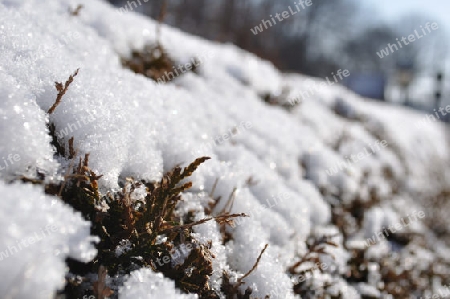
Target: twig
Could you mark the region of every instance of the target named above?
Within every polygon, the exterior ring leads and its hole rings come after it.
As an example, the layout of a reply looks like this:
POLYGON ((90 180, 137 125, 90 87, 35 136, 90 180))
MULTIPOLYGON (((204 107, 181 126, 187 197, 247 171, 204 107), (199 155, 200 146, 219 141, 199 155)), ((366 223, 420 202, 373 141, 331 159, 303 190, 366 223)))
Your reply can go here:
POLYGON ((79 69, 77 69, 74 73, 74 74, 70 76, 68 80, 65 83, 63 87, 63 84, 59 82, 55 82, 55 88, 57 89, 58 93, 57 97, 55 102, 47 112, 49 115, 53 113, 56 108, 60 103, 62 99, 62 98, 67 91, 70 85, 73 81, 74 77, 77 76, 79 69))
POLYGON ((70 138, 68 142, 69 146, 69 155, 68 159, 73 159, 75 157, 76 153, 76 151, 75 151, 73 143, 74 143, 74 137, 70 138))
MULTIPOLYGON (((289 272, 291 273, 295 273, 295 269, 304 263, 304 262, 311 261, 311 259, 318 259, 312 256, 314 254, 325 254, 326 245, 329 245, 334 247, 338 247, 338 245, 328 239, 335 237, 337 234, 329 236, 325 236, 318 240, 316 240, 308 250, 308 251, 302 258, 289 268, 289 272)), ((332 256, 334 258, 331 254, 328 255, 332 256)))
POLYGON ((70 175, 70 173, 72 170, 74 166, 74 160, 71 160, 71 161, 68 168, 67 168, 65 176, 64 174, 64 179, 61 185, 60 189, 58 193, 58 197, 62 198, 62 193, 65 187, 67 180, 67 179, 70 175))
POLYGON ((264 248, 262 250, 255 263, 251 269, 243 276, 237 280, 236 288, 240 286, 243 282, 242 281, 252 273, 257 267, 261 259, 263 253, 264 253, 268 246, 268 244, 266 244, 264 248))
POLYGON ((69 9, 69 13, 73 16, 78 16, 81 10, 81 8, 82 10, 84 6, 81 4, 80 4, 74 9, 69 9))
POLYGON ((96 295, 97 299, 104 299, 110 296, 114 293, 107 285, 106 283, 107 269, 103 266, 101 265, 98 270, 98 281, 94 282, 93 285, 94 294, 96 295))
POLYGON ((217 177, 213 185, 212 189, 210 193, 210 197, 213 198, 217 185, 219 181, 219 177, 218 179, 217 177))
POLYGON ((234 188, 228 199, 228 200, 221 212, 218 214, 222 214, 226 213, 226 214, 230 213, 234 203, 235 198, 235 194, 237 190, 237 189, 235 186, 234 188))
POLYGON ((205 223, 211 220, 216 220, 220 223, 221 222, 226 221, 230 218, 244 217, 248 217, 249 216, 243 213, 242 213, 240 214, 222 215, 214 217, 211 217, 205 218, 195 222, 187 224, 174 226, 166 229, 161 232, 162 234, 166 234, 171 232, 175 230, 185 229, 205 223))
POLYGON ((163 1, 158 19, 158 23, 156 29, 156 37, 157 45, 160 46, 161 46, 160 38, 161 26, 161 25, 165 18, 167 11, 167 0, 163 0, 163 1))

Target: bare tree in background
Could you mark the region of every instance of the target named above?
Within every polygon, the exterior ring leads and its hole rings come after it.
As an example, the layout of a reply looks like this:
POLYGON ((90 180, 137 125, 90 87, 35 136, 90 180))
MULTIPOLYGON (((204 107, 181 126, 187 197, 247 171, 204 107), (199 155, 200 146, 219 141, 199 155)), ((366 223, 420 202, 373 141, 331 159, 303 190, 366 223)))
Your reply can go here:
MULTIPOLYGON (((442 62, 447 58, 448 46, 445 29, 444 28, 440 28, 429 33, 425 36, 411 43, 407 46, 403 48, 401 52, 399 50, 399 58, 408 59, 412 60, 420 72, 431 72, 435 71, 435 68, 440 66, 442 62)), ((427 22, 433 23, 433 21, 425 16, 416 14, 414 15, 407 15, 394 25, 398 36, 407 36, 414 33, 416 29, 422 36, 423 34, 420 26, 424 27, 427 22)))
POLYGON ((354 71, 366 71, 387 73, 393 70, 394 66, 395 66, 394 55, 387 56, 382 59, 376 54, 381 49, 385 47, 390 43, 395 43, 397 36, 393 28, 383 24, 382 26, 370 27, 347 40, 342 46, 343 59, 345 64, 354 71))
MULTIPOLYGON (((230 42, 263 58, 271 61, 278 67, 285 70, 294 71, 316 76, 328 76, 337 66, 337 53, 330 51, 328 47, 335 48, 338 43, 341 35, 345 36, 347 30, 351 30, 351 23, 354 7, 352 0, 313 0, 313 5, 307 7, 296 14, 269 28, 260 34, 254 35, 250 30, 261 23, 263 19, 268 20, 270 16, 288 10, 289 6, 294 7, 292 0, 216 0, 212 1, 204 0, 168 0, 168 12, 165 22, 188 32, 221 42, 230 42)), ((141 12, 157 20, 161 6, 162 0, 153 0, 146 3, 139 8, 141 12)), ((127 1, 109 0, 114 1, 116 5, 125 5, 127 1)))

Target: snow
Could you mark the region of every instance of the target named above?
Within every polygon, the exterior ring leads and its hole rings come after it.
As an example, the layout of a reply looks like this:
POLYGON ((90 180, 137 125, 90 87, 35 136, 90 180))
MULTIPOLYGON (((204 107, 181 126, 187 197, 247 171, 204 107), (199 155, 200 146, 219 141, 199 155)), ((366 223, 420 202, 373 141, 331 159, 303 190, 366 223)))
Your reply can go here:
POLYGON ((163 298, 168 299, 197 299, 198 295, 188 295, 182 294, 178 291, 176 291, 174 282, 169 279, 164 277, 161 273, 154 273, 153 271, 146 269, 142 269, 140 270, 136 270, 132 272, 119 292, 120 298, 127 299, 163 298))
MULTIPOLYGON (((357 200, 369 202, 374 198, 389 203, 369 210, 367 221, 354 242, 364 240, 407 213, 394 206, 399 202, 411 205, 419 192, 432 193, 443 188, 449 177, 449 152, 444 126, 426 122, 418 129, 412 128, 423 119, 415 112, 367 101, 338 86, 313 87, 313 93, 290 113, 263 103, 259 96, 267 93, 278 95, 286 87, 293 98, 319 80, 293 74, 283 75, 270 64, 234 46, 209 42, 166 26, 162 27, 161 43, 178 63, 184 63, 195 57, 203 57, 199 75, 187 73, 166 84, 159 84, 123 68, 119 57, 129 55, 130 51, 155 41, 155 22, 133 13, 120 14, 108 4, 98 0, 47 0, 0 0, 0 146, 0 167, 7 166, 0 174, 4 181, 18 175, 33 176, 38 170, 56 178, 66 171, 67 161, 55 158, 47 128, 47 123, 52 122, 64 143, 73 136, 79 157, 90 152, 90 168, 105 176, 99 181, 102 192, 118 187, 118 181, 131 176, 137 179, 156 180, 176 165, 188 163, 205 154, 212 158, 193 174, 194 187, 183 195, 185 201, 178 209, 181 214, 193 208, 201 220, 206 196, 219 178, 214 197, 228 198, 236 187, 236 198, 231 213, 248 213, 251 218, 237 221, 232 241, 223 246, 218 226, 212 222, 195 227, 197 241, 203 244, 212 241, 212 252, 216 255, 210 286, 219 291, 221 273, 230 270, 235 280, 250 270, 265 244, 270 244, 256 270, 245 279, 241 290, 252 287, 256 297, 272 294, 272 298, 294 298, 291 281, 284 270, 292 263, 311 232, 329 227, 332 201, 347 204, 357 200), (332 176, 325 171, 383 140, 389 144, 332 176), (50 117, 45 113, 56 98, 55 81, 63 82, 79 67, 79 72, 62 102, 50 117), (79 4, 85 5, 79 16, 71 17, 66 10, 79 4), (385 172, 390 172, 401 187, 401 194, 394 194, 392 180, 385 172), (18 154, 19 161, 9 162, 8 156, 18 154), (250 178, 258 184, 252 185, 244 183, 250 178)), ((0 183, 2 212, 0 242, 6 246, 53 222, 59 229, 30 251, 26 250, 0 263, 2 293, 12 298, 35 297, 35 289, 42 290, 42 298, 63 287, 64 257, 69 256, 87 261, 93 257, 87 223, 61 203, 44 196, 42 191, 24 184, 7 185, 0 183), (32 265, 32 275, 23 276, 32 265)), ((196 298, 192 295, 181 295, 172 281, 146 269, 140 269, 144 282, 132 275, 120 289, 120 298, 196 298)), ((345 298, 359 298, 358 293, 377 293, 373 286, 348 284, 336 276, 338 289, 346 294, 345 298)), ((345 273, 348 256, 343 249, 336 252, 338 273, 345 273)), ((135 189, 131 200, 140 200, 146 195, 143 189, 135 189)), ((120 254, 127 248, 125 243, 116 253, 120 254)), ((224 200, 216 209, 218 213, 225 205, 224 200)))
MULTIPOLYGON (((17 173, 33 173, 35 169, 46 169, 52 173, 58 164, 52 159, 53 155, 50 143, 50 138, 46 131, 46 116, 36 103, 34 96, 23 89, 17 79, 0 69, 0 79, 2 83, 0 87, 0 94, 3 98, 0 102, 0 139, 3 141, 0 145, 0 157, 2 157, 0 164, 0 177, 7 177, 17 173)), ((5 57, 7 61, 9 57, 5 57)))
POLYGON ((82 219, 81 215, 73 212, 72 208, 61 203, 59 199, 46 196, 40 188, 29 185, 14 184, 10 185, 0 182, 0 194, 2 194, 0 202, 0 238, 1 242, 0 261, 0 292, 3 298, 50 298, 54 291, 64 287, 65 259, 69 257, 85 262, 92 260, 97 254, 91 243, 98 238, 90 236, 90 223, 82 219))

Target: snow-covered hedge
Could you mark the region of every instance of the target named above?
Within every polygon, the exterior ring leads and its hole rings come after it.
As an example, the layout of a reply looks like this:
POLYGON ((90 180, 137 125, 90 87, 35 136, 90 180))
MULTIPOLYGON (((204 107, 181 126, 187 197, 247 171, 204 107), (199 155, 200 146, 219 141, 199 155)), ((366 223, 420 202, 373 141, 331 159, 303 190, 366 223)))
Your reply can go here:
MULTIPOLYGON (((444 274, 433 274, 425 269, 439 266, 448 274, 448 246, 436 237, 437 229, 433 223, 446 217, 435 217, 427 211, 424 219, 368 248, 364 248, 365 240, 393 225, 409 214, 422 209, 421 204, 432 198, 446 199, 448 193, 449 155, 446 127, 436 123, 423 123, 419 113, 361 99, 338 85, 316 89, 296 106, 285 109, 290 99, 299 97, 315 80, 294 74, 283 75, 269 63, 233 46, 209 42, 162 25, 161 43, 176 66, 188 64, 195 58, 203 57, 197 71, 183 73, 170 82, 159 84, 122 66, 121 60, 130 59, 132 51, 156 43, 156 22, 134 13, 121 13, 101 0, 0 0, 0 178, 0 214, 1 298, 49 298, 65 285, 64 276, 76 275, 63 262, 67 256, 87 263, 95 257, 94 236, 90 236, 89 223, 57 197, 43 194, 60 194, 49 187, 74 179, 71 173, 81 157, 89 153, 89 171, 103 176, 98 179, 99 197, 117 193, 129 177, 149 183, 159 182, 166 173, 178 165, 186 165, 202 156, 212 157, 192 174, 193 188, 185 190, 174 214, 181 220, 198 221, 224 212, 248 214, 249 218, 236 219, 225 228, 215 220, 194 226, 189 237, 212 256, 212 270, 207 285, 215 295, 224 298, 224 285, 242 294, 250 287, 253 298, 300 298, 319 298, 328 294, 345 298, 379 298, 393 292, 395 296, 430 294, 448 281, 444 274), (76 69, 80 69, 54 113, 46 113, 56 99, 55 81, 63 83, 76 69), (296 281, 290 276, 303 275, 305 270, 315 274, 305 281, 296 281), (18 245, 36 235, 44 237, 30 246, 18 245), (275 97, 285 105, 268 105, 262 99, 275 97), (79 4, 84 5, 76 17, 69 12, 79 4), (325 248, 312 246, 318 239, 329 245, 325 248), (65 156, 54 146, 58 144, 67 150, 65 156), (327 265, 326 270, 312 267, 317 263, 327 265), (77 153, 69 159, 67 152, 70 147, 77 153), (408 279, 393 275, 404 271, 408 279), (388 145, 372 150, 373 146, 382 143, 388 145), (255 263, 267 243, 267 249, 255 263)), ((154 273, 154 269, 136 269, 128 276, 131 267, 102 279, 94 271, 85 275, 84 279, 105 283, 121 298, 195 298, 193 294, 181 294, 182 282, 154 273)), ((153 191, 139 186, 140 191, 124 190, 137 203, 153 191)), ((95 207, 107 213, 107 203, 103 202, 95 207)), ((447 233, 448 221, 438 225, 447 233)), ((91 187, 97 189, 97 179, 91 179, 91 187)), ((125 250, 128 243, 124 241, 118 252, 125 250)), ((85 289, 91 294, 94 288, 92 284, 85 289)))

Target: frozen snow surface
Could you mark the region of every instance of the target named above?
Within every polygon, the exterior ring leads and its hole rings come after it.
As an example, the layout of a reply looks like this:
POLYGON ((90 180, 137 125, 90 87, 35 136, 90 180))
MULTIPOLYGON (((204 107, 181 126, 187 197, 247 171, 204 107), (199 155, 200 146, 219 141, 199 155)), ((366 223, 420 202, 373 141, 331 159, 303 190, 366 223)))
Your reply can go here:
MULTIPOLYGON (((197 210, 200 220, 205 197, 219 178, 214 195, 227 199, 236 187, 232 213, 246 213, 252 217, 240 221, 232 231, 234 239, 224 245, 217 225, 211 221, 194 229, 199 243, 213 242, 211 250, 216 256, 210 286, 220 294, 220 277, 224 270, 235 271, 234 281, 250 270, 265 244, 269 244, 257 268, 244 281, 241 291, 251 286, 254 298, 297 298, 286 270, 306 252, 306 239, 311 235, 331 232, 340 247, 333 250, 334 259, 324 259, 333 275, 317 274, 321 280, 329 282, 347 298, 377 298, 377 269, 372 271, 371 283, 348 283, 341 277, 348 271, 349 249, 420 209, 424 201, 449 187, 449 150, 446 128, 438 123, 425 121, 424 116, 408 110, 365 100, 338 86, 324 86, 320 80, 292 74, 283 75, 269 63, 235 47, 206 41, 166 26, 162 26, 161 43, 178 63, 185 63, 194 57, 203 58, 198 74, 189 72, 166 84, 159 84, 122 67, 120 58, 129 56, 131 51, 155 42, 155 22, 134 13, 120 13, 107 3, 97 0, 0 0, 0 176, 5 183, 0 183, 0 242, 5 253, 22 239, 38 234, 49 225, 56 226, 56 232, 0 261, 0 287, 2 298, 51 298, 51 294, 63 287, 65 273, 64 258, 68 256, 87 262, 95 256, 88 223, 57 199, 44 196, 43 190, 23 183, 5 184, 23 175, 30 177, 39 172, 53 179, 65 173, 67 161, 56 157, 47 126, 49 122, 55 123, 57 135, 66 143, 72 136, 79 156, 90 153, 90 166, 95 172, 105 175, 99 181, 102 192, 118 187, 118 180, 131 176, 136 179, 155 180, 178 164, 185 164, 205 155, 212 158, 198 169, 193 177, 194 187, 183 195, 185 200, 179 211, 197 210), (335 205, 350 205, 356 201, 370 204, 360 230, 355 223, 352 238, 345 243, 331 214, 335 205), (265 95, 281 96, 285 90, 290 91, 285 100, 303 95, 299 105, 289 112, 280 107, 267 105, 260 98, 265 95), (63 82, 77 69, 81 69, 61 103, 50 117, 46 113, 56 99, 55 81, 63 82), (72 16, 67 11, 79 4, 85 5, 78 17, 72 16)), ((126 279, 119 292, 119 298, 197 298, 179 292, 172 281, 147 269, 142 269, 126 279)), ((391 253, 396 247, 384 240, 370 248, 374 256, 391 253)), ((432 215, 426 214, 425 220, 418 219, 407 230, 424 234, 428 232, 425 222, 432 215)), ((443 243, 431 238, 441 258, 449 253, 443 243)), ((224 200, 216 209, 223 210, 224 200)), ((423 255, 435 253, 424 249, 423 255)))

